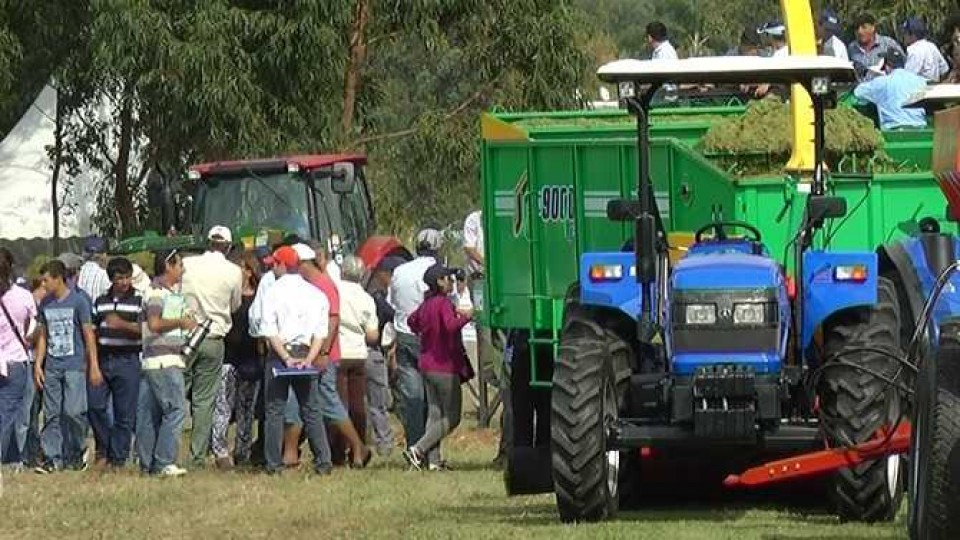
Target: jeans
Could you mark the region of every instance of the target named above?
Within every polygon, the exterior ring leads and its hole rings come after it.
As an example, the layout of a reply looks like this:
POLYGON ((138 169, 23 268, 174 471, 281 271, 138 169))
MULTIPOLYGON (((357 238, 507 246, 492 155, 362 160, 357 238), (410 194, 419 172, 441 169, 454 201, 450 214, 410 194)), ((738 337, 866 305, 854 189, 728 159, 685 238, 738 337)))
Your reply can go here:
POLYGON ((47 461, 56 467, 77 466, 83 461, 83 444, 88 425, 87 414, 86 372, 82 370, 71 370, 47 367, 45 371, 43 410, 45 422, 41 436, 41 443, 44 455, 47 461))
POLYGON ((307 375, 274 377, 271 366, 280 361, 274 357, 268 363, 264 373, 265 413, 265 423, 264 448, 267 470, 272 473, 283 469, 282 451, 284 424, 284 410, 291 387, 299 404, 300 413, 314 459, 314 466, 318 469, 331 467, 331 455, 321 412, 319 392, 316 375, 307 375))
POLYGON ((172 367, 142 371, 138 402, 136 430, 136 445, 141 471, 148 473, 158 473, 165 467, 175 463, 178 449, 180 435, 186 415, 186 405, 183 369, 172 367))
POLYGON ((366 396, 368 411, 368 415, 374 445, 381 454, 389 451, 394 446, 394 434, 390 424, 388 411, 390 394, 389 387, 388 373, 385 358, 380 350, 371 350, 366 363, 366 396))
POLYGON ((401 420, 404 430, 407 447, 412 445, 422 437, 425 429, 426 413, 425 391, 423 379, 418 367, 420 348, 419 339, 414 335, 397 332, 397 388, 399 396, 398 405, 401 420))
POLYGON ((28 465, 38 463, 41 453, 39 418, 42 407, 43 393, 37 389, 33 380, 33 361, 27 364, 27 375, 24 385, 24 394, 19 415, 14 427, 16 447, 19 453, 18 461, 28 465))
POLYGON ((16 444, 15 427, 20 415, 25 392, 25 382, 31 378, 32 372, 28 371, 29 365, 25 362, 10 362, 8 366, 8 373, 6 377, 0 377, 0 450, 4 454, 0 456, 3 462, 16 461, 20 459, 18 448, 16 444), (15 455, 8 456, 9 450, 17 450, 15 455))
POLYGON ((101 357, 100 364, 104 383, 96 387, 88 386, 88 413, 96 444, 96 454, 98 458, 107 458, 112 465, 121 466, 125 464, 130 455, 130 448, 138 410, 138 396, 140 385, 140 353, 114 353, 106 352, 101 357), (112 401, 112 422, 110 416, 109 401, 112 401))
POLYGON ((231 418, 235 416, 236 424, 236 438, 234 452, 236 463, 249 461, 251 453, 255 402, 260 381, 240 380, 237 375, 237 370, 233 364, 224 364, 221 371, 221 382, 217 395, 213 427, 211 439, 211 448, 215 458, 225 458, 229 456, 227 433, 231 418))
POLYGON ((429 410, 425 434, 416 442, 415 446, 421 453, 426 455, 429 463, 436 464, 441 463, 440 452, 440 442, 459 425, 461 419, 462 403, 462 391, 460 377, 456 374, 434 373, 426 373, 424 378, 429 410))
POLYGON ((200 344, 195 355, 187 363, 187 368, 184 372, 186 395, 190 398, 192 425, 190 452, 194 466, 202 466, 209 450, 212 431, 215 403, 225 351, 223 339, 209 337, 200 344))

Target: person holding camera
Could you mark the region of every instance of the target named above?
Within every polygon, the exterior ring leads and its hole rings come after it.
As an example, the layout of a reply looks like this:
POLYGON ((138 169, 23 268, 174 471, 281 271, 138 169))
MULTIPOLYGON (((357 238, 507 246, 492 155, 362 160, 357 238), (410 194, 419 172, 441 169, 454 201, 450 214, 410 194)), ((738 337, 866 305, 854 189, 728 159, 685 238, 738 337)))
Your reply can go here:
POLYGON ((148 291, 144 304, 145 321, 142 328, 143 353, 141 363, 141 376, 136 424, 136 445, 141 472, 168 477, 182 476, 188 471, 176 465, 180 435, 186 415, 186 399, 184 378, 185 360, 181 351, 187 342, 187 334, 197 327, 197 323, 190 313, 181 285, 183 262, 177 250, 156 252, 154 262, 155 280, 148 291))
POLYGON ((416 248, 417 258, 395 268, 390 283, 387 296, 388 301, 395 311, 394 326, 396 333, 396 365, 387 366, 396 373, 396 386, 399 399, 397 403, 406 441, 406 446, 410 446, 423 436, 426 422, 426 409, 424 383, 418 367, 418 359, 420 355, 420 341, 408 325, 407 319, 424 302, 424 294, 428 289, 423 280, 426 270, 437 263, 437 255, 443 244, 443 233, 436 227, 425 227, 416 235, 416 248))
POLYGON ((192 428, 190 449, 193 465, 197 467, 204 465, 210 447, 216 398, 225 352, 224 338, 232 327, 232 315, 241 305, 243 281, 241 268, 225 258, 232 248, 232 234, 229 228, 217 225, 211 228, 208 234, 208 249, 204 254, 184 259, 183 294, 197 298, 201 318, 211 324, 209 333, 196 352, 187 359, 187 365, 184 373, 187 393, 191 403, 192 428))
POLYGON ((461 385, 473 378, 474 373, 466 357, 461 332, 464 326, 470 322, 472 317, 470 312, 455 309, 450 297, 455 284, 452 278, 456 271, 436 263, 425 272, 423 280, 428 289, 425 300, 408 319, 409 328, 419 336, 421 345, 419 368, 423 375, 428 404, 428 418, 424 435, 404 451, 404 458, 418 471, 426 465, 432 470, 443 470, 447 467, 440 457, 440 442, 460 424, 462 405, 462 394, 461 385))

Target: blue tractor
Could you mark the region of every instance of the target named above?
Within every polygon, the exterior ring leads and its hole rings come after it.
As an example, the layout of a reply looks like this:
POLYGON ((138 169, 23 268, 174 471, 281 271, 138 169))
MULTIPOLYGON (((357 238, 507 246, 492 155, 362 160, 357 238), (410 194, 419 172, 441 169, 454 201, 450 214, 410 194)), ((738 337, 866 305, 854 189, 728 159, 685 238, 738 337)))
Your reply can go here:
MULTIPOLYGON (((955 355, 960 327, 960 277, 953 273, 960 246, 955 236, 940 233, 936 220, 926 220, 916 236, 871 252, 834 252, 820 248, 824 224, 847 214, 845 199, 829 196, 824 156, 824 110, 833 101, 832 83, 852 80, 855 72, 849 63, 825 57, 793 57, 778 59, 679 60, 674 62, 622 60, 601 67, 600 79, 632 89, 627 105, 638 121, 639 162, 637 199, 610 202, 608 218, 635 223, 634 244, 619 252, 583 254, 578 291, 569 299, 553 376, 551 429, 552 477, 560 518, 566 522, 604 519, 616 513, 622 489, 640 490, 630 471, 644 468, 643 457, 658 453, 720 464, 727 472, 762 462, 764 458, 833 449, 871 449, 866 458, 807 470, 812 461, 791 461, 791 470, 770 472, 771 481, 826 474, 837 513, 846 520, 877 521, 893 519, 901 504, 907 468, 903 466, 912 414, 930 403, 912 399, 919 358, 955 355), (768 253, 759 230, 746 223, 717 221, 704 225, 686 254, 672 268, 649 174, 648 115, 651 98, 664 83, 801 83, 814 104, 816 166, 806 194, 804 219, 792 242, 795 288, 787 277, 786 263, 768 253)), ((960 414, 957 369, 938 359, 919 363, 927 398, 933 388, 953 388, 954 402, 933 399, 934 407, 948 407, 955 442, 960 414)), ((912 486, 913 491, 927 489, 936 501, 927 503, 943 527, 957 527, 960 499, 946 500, 951 493, 912 486)), ((924 459, 913 458, 912 484, 943 481, 927 473, 947 467, 944 456, 929 452, 924 459)), ((932 417, 944 423, 943 409, 932 417)))

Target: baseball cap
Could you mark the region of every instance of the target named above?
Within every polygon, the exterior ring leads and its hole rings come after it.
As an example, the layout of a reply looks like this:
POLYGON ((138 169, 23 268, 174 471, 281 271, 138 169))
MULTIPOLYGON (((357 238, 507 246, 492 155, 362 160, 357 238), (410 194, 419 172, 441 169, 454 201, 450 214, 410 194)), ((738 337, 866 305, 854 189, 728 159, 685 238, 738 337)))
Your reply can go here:
POLYGON ((432 289, 438 288, 437 282, 442 278, 453 274, 454 271, 438 263, 427 269, 422 280, 432 289))
POLYGON ((425 227, 418 232, 416 238, 417 250, 424 249, 433 251, 437 251, 443 247, 443 233, 436 228, 430 227, 425 227))
POLYGON ((84 259, 80 256, 74 253, 69 252, 65 252, 60 254, 57 258, 68 270, 76 270, 80 268, 84 263, 84 259))
POLYGON ((279 263, 289 268, 297 266, 300 261, 296 251, 291 246, 281 246, 275 250, 272 254, 264 259, 264 263, 270 265, 277 263, 279 263))
POLYGON ((840 20, 837 14, 832 9, 826 8, 820 12, 818 20, 825 29, 834 34, 840 34, 842 29, 840 25, 840 20))
POLYGON ((312 248, 307 245, 303 243, 297 243, 292 246, 292 248, 298 256, 299 261, 303 261, 316 260, 316 252, 312 248))
POLYGON ((232 242, 232 234, 229 228, 221 225, 214 225, 209 231, 207 236, 208 240, 227 242, 232 242))
POLYGON ((872 72, 880 74, 884 74, 884 68, 891 65, 894 69, 901 68, 905 65, 905 57, 900 51, 894 48, 890 48, 881 55, 881 59, 879 63, 868 68, 872 72))
POLYGON ((918 17, 911 17, 906 19, 901 26, 902 31, 903 31, 917 37, 925 37, 927 34, 927 27, 924 21, 918 17))
POLYGON ((93 254, 106 253, 107 249, 107 240, 98 236, 89 236, 84 243, 84 252, 88 254, 93 254))

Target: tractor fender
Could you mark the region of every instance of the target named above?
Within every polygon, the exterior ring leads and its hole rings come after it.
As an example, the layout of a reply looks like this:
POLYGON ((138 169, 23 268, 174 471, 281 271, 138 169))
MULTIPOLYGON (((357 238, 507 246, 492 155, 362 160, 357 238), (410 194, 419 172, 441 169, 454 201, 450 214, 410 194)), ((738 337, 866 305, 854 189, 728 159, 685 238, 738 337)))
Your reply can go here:
POLYGON ((807 251, 803 256, 802 295, 803 308, 802 313, 801 343, 804 350, 811 344, 815 331, 832 315, 851 308, 871 306, 877 302, 878 258, 876 253, 807 251), (866 277, 861 281, 844 281, 838 278, 836 272, 839 267, 863 266, 866 270, 866 277))
POLYGON ((624 316, 636 321, 640 312, 640 290, 635 278, 635 255, 627 252, 608 252, 604 253, 584 253, 581 258, 579 274, 579 301, 582 306, 589 306, 612 309, 621 312, 624 316), (591 277, 591 269, 598 266, 613 268, 619 268, 620 276, 598 279, 591 277))
POLYGON ((898 296, 898 300, 901 305, 902 321, 905 330, 904 334, 913 332, 916 319, 922 310, 925 302, 925 296, 916 265, 903 243, 897 243, 882 246, 877 250, 881 274, 890 278, 895 284, 898 296))

